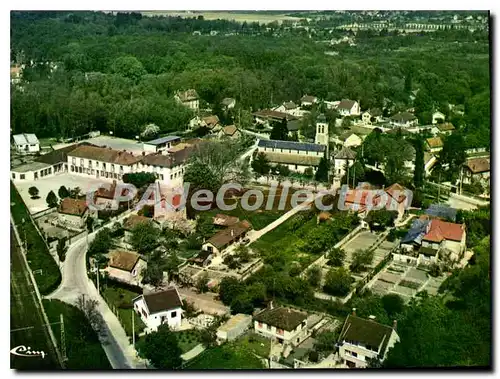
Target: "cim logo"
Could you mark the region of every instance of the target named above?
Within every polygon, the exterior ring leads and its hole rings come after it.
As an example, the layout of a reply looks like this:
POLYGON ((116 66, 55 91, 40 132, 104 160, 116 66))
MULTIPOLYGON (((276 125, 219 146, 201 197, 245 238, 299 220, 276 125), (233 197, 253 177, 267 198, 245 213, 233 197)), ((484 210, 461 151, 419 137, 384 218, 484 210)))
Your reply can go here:
POLYGON ((11 354, 23 357, 40 357, 45 358, 45 354, 46 355, 44 351, 39 351, 31 350, 31 347, 22 345, 21 345, 14 348, 10 351, 11 354))

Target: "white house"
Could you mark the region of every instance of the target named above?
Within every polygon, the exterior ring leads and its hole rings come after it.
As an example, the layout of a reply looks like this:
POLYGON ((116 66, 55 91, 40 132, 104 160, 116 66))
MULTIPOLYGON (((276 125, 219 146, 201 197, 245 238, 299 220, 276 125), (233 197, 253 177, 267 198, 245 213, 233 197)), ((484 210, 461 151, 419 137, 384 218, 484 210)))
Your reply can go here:
POLYGON ((440 122, 440 121, 443 122, 445 121, 445 115, 442 113, 438 111, 437 111, 432 114, 432 124, 436 124, 440 122))
POLYGON ((13 135, 14 145, 17 152, 21 154, 32 154, 36 153, 40 151, 40 146, 39 141, 35 134, 16 134, 18 135, 13 135))
POLYGON ((485 182, 489 182, 490 176, 490 157, 479 157, 477 158, 473 158, 467 159, 462 168, 463 183, 468 184, 475 180, 485 182))
POLYGON ((199 99, 200 99, 195 89, 188 89, 190 90, 182 91, 177 91, 174 97, 176 101, 177 101, 181 104, 193 110, 194 111, 198 111, 199 109, 199 99))
POLYGON ((436 164, 437 160, 436 156, 433 154, 428 152, 424 152, 424 166, 425 174, 428 175, 431 173, 432 169, 434 166, 436 164))
POLYGON ((342 177, 346 174, 346 170, 354 164, 356 156, 356 152, 353 151, 347 147, 344 146, 341 150, 334 155, 334 183, 341 181, 342 177))
POLYGON ((177 136, 166 136, 149 141, 143 143, 143 150, 146 152, 151 152, 155 153, 159 152, 163 152, 169 149, 181 141, 181 138, 177 136))
POLYGON ((313 168, 313 171, 316 171, 320 161, 325 155, 326 149, 325 145, 301 142, 273 140, 264 140, 260 139, 256 149, 257 152, 263 152, 266 156, 270 163, 275 165, 279 164, 287 166, 291 171, 303 172, 309 167, 313 168))
POLYGON ((74 228, 81 229, 85 228, 86 221, 89 214, 89 210, 85 199, 65 198, 61 200, 58 210, 58 218, 61 223, 70 226, 74 228))
POLYGON ((132 285, 139 285, 142 280, 142 272, 146 269, 147 265, 145 261, 141 259, 139 255, 133 252, 118 250, 114 250, 109 253, 109 257, 108 266, 103 271, 107 272, 111 278, 132 285))
POLYGON ((414 114, 407 112, 400 112, 390 118, 390 123, 395 126, 403 127, 407 128, 418 124, 418 120, 416 116, 414 114))
POLYGON ((382 121, 382 111, 378 108, 372 108, 362 113, 362 119, 363 123, 367 124, 371 124, 374 122, 378 122, 382 121))
POLYGON ((359 102, 347 99, 342 99, 337 106, 338 113, 342 116, 357 116, 361 115, 359 102))
POLYGON ((317 103, 318 102, 318 98, 314 96, 309 95, 305 95, 300 99, 301 103, 301 106, 312 106, 312 105, 317 103))
POLYGON ((179 329, 181 325, 182 315, 182 301, 176 287, 174 287, 160 292, 141 295, 133 299, 133 304, 135 312, 137 312, 146 326, 146 332, 156 331, 161 324, 168 324, 169 328, 173 330, 179 329))
POLYGON ((254 316, 254 331, 262 336, 273 339, 279 344, 286 346, 296 346, 302 342, 308 335, 307 314, 290 308, 282 307, 273 307, 272 302, 269 307, 254 316))
POLYGON ((378 323, 373 319, 364 319, 350 314, 345 321, 340 334, 338 342, 339 348, 339 356, 343 364, 350 368, 367 368, 368 359, 379 359, 381 362, 385 360, 388 351, 399 341, 399 337, 396 331, 396 321, 392 327, 378 323))
POLYGON ((227 109, 232 109, 234 108, 236 104, 236 100, 233 98, 224 98, 221 103, 224 108, 227 109))
POLYGON ((296 117, 301 117, 308 111, 301 110, 299 105, 296 104, 292 101, 288 101, 290 102, 285 102, 281 105, 275 108, 273 108, 274 111, 286 113, 296 117))

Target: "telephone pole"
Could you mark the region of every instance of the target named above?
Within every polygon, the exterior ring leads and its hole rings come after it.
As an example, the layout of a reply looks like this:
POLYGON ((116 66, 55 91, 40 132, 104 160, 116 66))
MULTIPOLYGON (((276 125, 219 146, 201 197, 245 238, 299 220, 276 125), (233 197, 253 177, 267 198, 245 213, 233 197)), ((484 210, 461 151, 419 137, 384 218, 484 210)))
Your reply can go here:
POLYGON ((135 314, 133 313, 135 313, 133 307, 132 309, 132 327, 133 331, 132 335, 133 341, 133 346, 135 350, 135 322, 134 318, 135 314))
POLYGON ((65 361, 67 360, 66 348, 65 339, 64 320, 62 312, 60 315, 60 328, 61 350, 62 360, 65 361))

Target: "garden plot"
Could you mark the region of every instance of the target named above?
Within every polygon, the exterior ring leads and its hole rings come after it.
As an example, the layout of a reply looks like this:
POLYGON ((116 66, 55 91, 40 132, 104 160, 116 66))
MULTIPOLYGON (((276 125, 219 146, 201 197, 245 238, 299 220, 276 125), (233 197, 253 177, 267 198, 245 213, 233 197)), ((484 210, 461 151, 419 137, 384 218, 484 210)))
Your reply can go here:
POLYGON ((428 275, 426 271, 419 269, 414 268, 410 268, 406 276, 409 279, 413 279, 417 281, 425 282, 428 278, 428 275))

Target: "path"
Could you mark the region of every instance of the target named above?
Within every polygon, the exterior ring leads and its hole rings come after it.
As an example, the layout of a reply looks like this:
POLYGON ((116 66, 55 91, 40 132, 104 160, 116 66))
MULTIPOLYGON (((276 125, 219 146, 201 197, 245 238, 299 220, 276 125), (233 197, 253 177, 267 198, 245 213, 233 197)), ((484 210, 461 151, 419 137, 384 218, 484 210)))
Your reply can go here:
MULTIPOLYGON (((70 246, 66 254, 66 258, 63 265, 61 285, 52 293, 45 297, 49 299, 58 299, 70 304, 75 305, 79 296, 84 294, 86 298, 97 300, 98 304, 97 309, 104 320, 107 333, 107 341, 101 341, 112 368, 119 369, 144 368, 144 363, 136 357, 136 352, 118 319, 98 292, 92 281, 87 277, 86 261, 87 243, 91 243, 97 232, 93 232, 88 235, 88 237, 77 241, 70 246)), ((118 221, 128 216, 130 212, 126 212, 117 218, 118 221)))
POLYGON ((202 353, 205 349, 205 348, 201 343, 199 344, 189 351, 181 355, 181 358, 185 361, 187 361, 197 356, 202 353))

